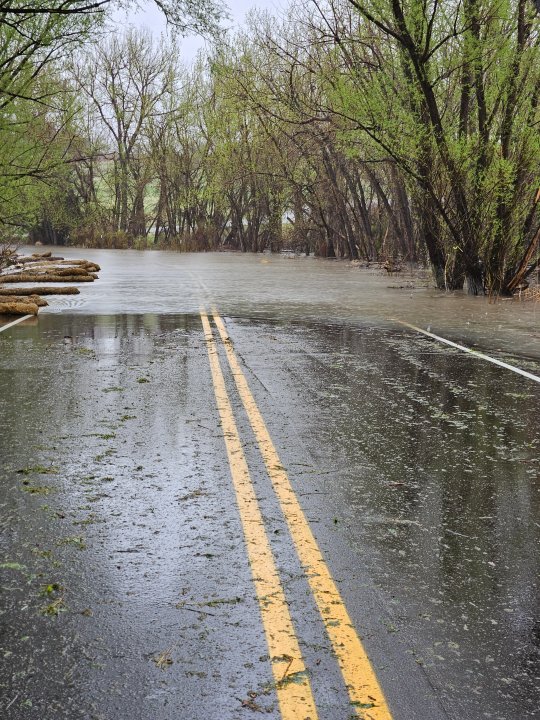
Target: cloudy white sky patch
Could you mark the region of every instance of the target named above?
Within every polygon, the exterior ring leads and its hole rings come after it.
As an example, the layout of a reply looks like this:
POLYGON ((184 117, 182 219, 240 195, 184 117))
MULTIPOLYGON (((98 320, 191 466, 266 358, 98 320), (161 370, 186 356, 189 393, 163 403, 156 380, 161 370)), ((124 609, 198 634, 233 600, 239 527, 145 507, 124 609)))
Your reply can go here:
MULTIPOLYGON (((138 12, 128 11, 118 11, 115 15, 115 22, 122 26, 133 25, 137 27, 147 27, 157 36, 167 32, 166 23, 163 15, 152 2, 148 0, 138 12)), ((277 14, 286 4, 286 0, 231 0, 227 3, 230 20, 225 23, 229 27, 241 27, 245 22, 247 13, 253 9, 266 9, 277 14)), ((204 46, 204 40, 196 36, 189 36, 181 40, 180 44, 183 58, 186 62, 192 62, 198 50, 204 46)))

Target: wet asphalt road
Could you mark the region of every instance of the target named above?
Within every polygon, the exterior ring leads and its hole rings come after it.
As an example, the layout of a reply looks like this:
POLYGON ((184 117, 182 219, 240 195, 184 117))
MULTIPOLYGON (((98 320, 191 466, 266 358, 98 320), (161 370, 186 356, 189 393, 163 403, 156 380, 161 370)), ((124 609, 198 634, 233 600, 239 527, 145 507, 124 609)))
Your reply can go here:
MULTIPOLYGON (((198 308, 215 300, 282 462, 368 654, 395 720, 540 718, 539 538, 540 534, 539 384, 423 337, 390 321, 397 312, 454 340, 471 344, 534 373, 540 373, 537 319, 531 309, 471 305, 468 298, 448 298, 449 310, 422 288, 385 294, 386 278, 366 278, 372 303, 343 268, 316 264, 304 289, 294 260, 281 264, 284 291, 273 274, 267 285, 241 280, 242 273, 276 271, 250 259, 172 256, 179 281, 176 294, 163 269, 153 311, 149 277, 142 314, 127 314, 132 278, 104 266, 102 295, 97 282, 71 305, 64 299, 34 320, 0 334, 0 700, 1 718, 47 720, 55 718, 190 720, 281 716, 229 469, 198 308), (318 305, 314 295, 327 281, 330 296, 318 305), (342 284, 353 301, 345 307, 342 284), (114 291, 125 282, 124 296, 114 291)), ((370 711, 351 707, 339 669, 229 372, 225 378, 254 485, 308 671, 320 719, 370 718, 370 711)))

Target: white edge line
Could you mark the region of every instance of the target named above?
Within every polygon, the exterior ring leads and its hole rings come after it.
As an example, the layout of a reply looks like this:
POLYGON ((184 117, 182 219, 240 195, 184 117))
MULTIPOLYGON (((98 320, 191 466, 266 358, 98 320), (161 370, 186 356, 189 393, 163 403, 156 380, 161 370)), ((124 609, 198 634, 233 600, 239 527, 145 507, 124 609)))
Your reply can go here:
POLYGON ((394 321, 415 331, 448 345, 504 368, 510 370, 536 382, 540 383, 540 377, 509 364, 491 357, 480 352, 462 345, 453 342, 430 332, 398 319, 390 318, 394 321))
POLYGON ((0 327, 0 332, 2 332, 14 326, 27 319, 35 317, 35 316, 30 314, 19 318, 0 327))

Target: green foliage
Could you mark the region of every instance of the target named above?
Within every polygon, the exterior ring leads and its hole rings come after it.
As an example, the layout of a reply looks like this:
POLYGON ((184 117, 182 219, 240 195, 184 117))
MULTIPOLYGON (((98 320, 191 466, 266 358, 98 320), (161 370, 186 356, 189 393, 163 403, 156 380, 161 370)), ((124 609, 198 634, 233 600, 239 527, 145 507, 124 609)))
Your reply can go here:
MULTIPOLYGON (((78 0, 67 0, 57 3, 40 0, 5 0, 0 9, 0 225, 28 228, 33 225, 46 241, 66 242, 74 229, 102 222, 101 209, 96 200, 92 177, 81 178, 81 168, 73 165, 75 159, 97 151, 95 138, 85 138, 80 132, 85 126, 84 107, 66 107, 77 100, 67 84, 65 70, 54 65, 60 57, 70 56, 80 47, 94 43, 106 21, 109 11, 120 4, 111 0, 96 4, 78 0)), ((165 14, 169 23, 178 30, 213 35, 217 33, 220 21, 224 16, 223 6, 214 0, 193 1, 189 0, 156 0, 156 4, 165 14)), ((129 57, 129 64, 136 68, 148 58, 142 53, 129 57)), ((81 163, 84 173, 91 175, 93 169, 86 158, 81 163)), ((146 49, 139 45, 138 51, 146 49)))
MULTIPOLYGON (((489 292, 504 291, 531 236, 533 203, 540 180, 538 93, 540 85, 538 33, 534 31, 533 8, 523 0, 486 0, 449 7, 435 2, 370 0, 364 3, 353 2, 351 14, 359 19, 356 46, 341 41, 339 59, 324 71, 331 94, 332 108, 344 128, 339 136, 349 157, 381 160, 386 156, 398 165, 421 212, 436 217, 435 235, 424 234, 432 262, 441 270, 441 283, 458 288, 466 277, 475 292, 481 281, 489 292)), ((331 22, 338 37, 345 23, 335 14, 331 22)))

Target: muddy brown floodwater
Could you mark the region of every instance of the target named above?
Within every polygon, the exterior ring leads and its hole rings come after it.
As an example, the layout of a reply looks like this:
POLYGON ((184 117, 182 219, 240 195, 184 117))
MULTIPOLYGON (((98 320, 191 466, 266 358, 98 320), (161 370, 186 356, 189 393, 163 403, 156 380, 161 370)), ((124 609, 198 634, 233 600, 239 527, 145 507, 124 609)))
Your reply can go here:
POLYGON ((472 345, 484 344, 491 349, 540 356, 540 303, 505 300, 491 303, 488 299, 470 297, 463 293, 442 293, 429 287, 429 273, 422 279, 406 270, 390 276, 378 269, 358 269, 345 262, 268 255, 206 254, 69 249, 57 249, 74 258, 87 258, 103 266, 99 282, 81 288, 81 296, 54 299, 47 311, 89 314, 129 314, 198 313, 202 302, 213 301, 223 314, 242 317, 352 324, 367 320, 384 323, 394 318, 449 333, 472 345))
MULTIPOLYGON (((394 720, 506 720, 540 718, 539 542, 540 538, 540 384, 434 340, 396 322, 400 319, 540 376, 540 305, 440 294, 406 271, 392 277, 334 262, 305 258, 68 249, 62 255, 87 258, 102 265, 99 282, 82 286, 80 296, 53 298, 37 319, 0 333, 0 714, 7 720, 236 720, 252 716, 281 717, 227 460, 199 311, 217 307, 292 485, 381 684, 394 720)), ((369 710, 351 705, 337 664, 230 373, 225 373, 226 384, 266 529, 303 654, 320 720, 369 719, 369 710)))

